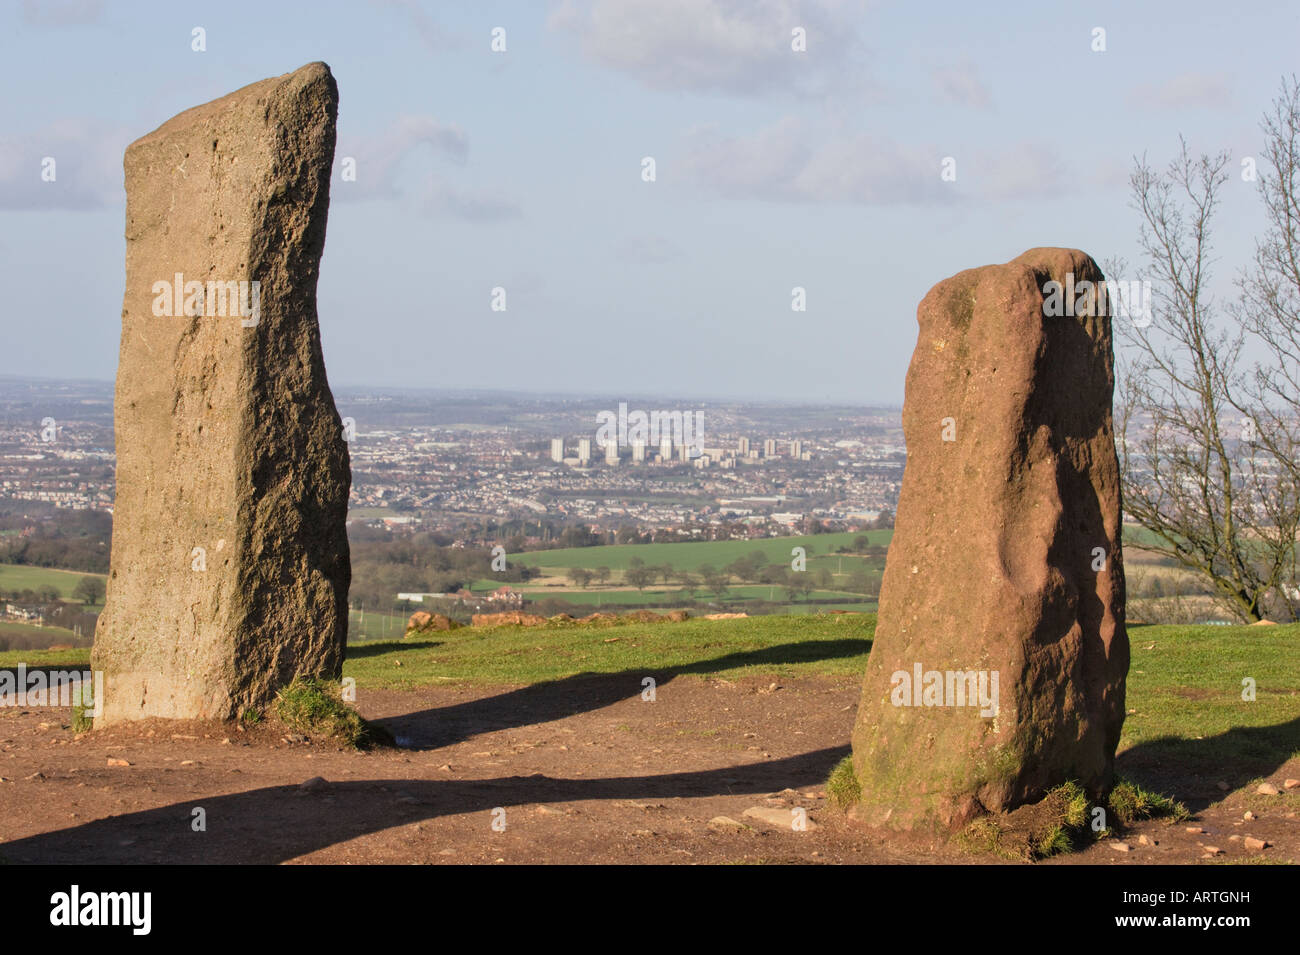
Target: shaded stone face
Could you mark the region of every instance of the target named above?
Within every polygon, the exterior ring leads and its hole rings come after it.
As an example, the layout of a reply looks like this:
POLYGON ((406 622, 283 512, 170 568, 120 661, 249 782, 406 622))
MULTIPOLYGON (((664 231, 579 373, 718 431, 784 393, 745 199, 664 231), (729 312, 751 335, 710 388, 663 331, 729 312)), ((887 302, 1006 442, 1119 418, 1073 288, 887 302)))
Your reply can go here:
POLYGON ((96 631, 92 665, 105 672, 102 723, 150 717, 229 718, 270 701, 276 689, 299 674, 338 677, 345 644, 350 566, 345 524, 350 478, 348 452, 323 365, 316 308, 316 287, 325 234, 338 99, 334 80, 325 64, 315 63, 182 113, 131 145, 125 153, 127 272, 115 405, 117 476, 111 567, 105 608, 96 631))
POLYGON ((1082 283, 1104 279, 1093 259, 1074 249, 1035 249, 1004 265, 967 270, 934 286, 918 308, 919 336, 907 377, 903 421, 908 457, 879 603, 879 618, 853 737, 853 763, 863 789, 855 817, 871 824, 899 827, 961 825, 983 809, 998 811, 1036 800, 1054 786, 1073 778, 1095 796, 1109 787, 1123 718, 1129 647, 1125 629, 1119 470, 1112 429, 1113 361, 1110 320, 1096 291, 1090 306, 1082 283), (1062 284, 1057 308, 1052 280, 1062 284))

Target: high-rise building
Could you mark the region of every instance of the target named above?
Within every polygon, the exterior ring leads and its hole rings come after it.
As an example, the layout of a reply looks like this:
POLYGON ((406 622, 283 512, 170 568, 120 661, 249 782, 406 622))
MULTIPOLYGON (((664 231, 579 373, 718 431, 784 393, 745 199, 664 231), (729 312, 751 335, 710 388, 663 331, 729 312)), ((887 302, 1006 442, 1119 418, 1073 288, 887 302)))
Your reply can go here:
POLYGON ((616 466, 619 464, 620 456, 617 442, 610 440, 605 446, 605 463, 610 466, 616 466))
POLYGON ((591 438, 580 438, 578 444, 578 454, 579 462, 584 465, 588 464, 591 459, 591 438))
POLYGON ((740 457, 748 456, 750 450, 750 438, 746 437, 742 437, 738 439, 738 447, 737 452, 740 457))
POLYGON ((673 453, 673 443, 672 439, 666 437, 661 440, 659 454, 661 461, 667 463, 672 461, 673 453))
POLYGON ((791 442, 791 457, 796 460, 802 460, 803 450, 803 443, 799 440, 795 440, 791 442))
POLYGON ((691 459, 691 446, 687 444, 682 444, 680 448, 680 459, 682 462, 689 463, 691 459))
POLYGON ((766 439, 764 442, 764 457, 769 458, 776 456, 776 449, 777 443, 775 439, 766 439))
POLYGON ((551 458, 553 462, 561 463, 564 458, 564 440, 561 438, 555 438, 551 440, 551 458))
POLYGON ((645 461, 646 457, 646 447, 645 442, 641 440, 637 440, 632 443, 632 460, 636 463, 641 463, 645 461))

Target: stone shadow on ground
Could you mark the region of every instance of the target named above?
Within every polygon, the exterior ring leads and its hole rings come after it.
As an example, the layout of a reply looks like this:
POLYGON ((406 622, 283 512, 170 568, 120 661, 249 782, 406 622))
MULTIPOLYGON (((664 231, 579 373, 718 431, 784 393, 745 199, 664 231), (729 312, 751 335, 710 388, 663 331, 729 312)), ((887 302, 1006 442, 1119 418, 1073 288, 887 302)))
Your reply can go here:
POLYGON ((382 655, 398 651, 436 648, 443 645, 443 641, 427 642, 403 642, 399 640, 391 640, 380 639, 371 641, 349 643, 346 648, 345 659, 356 659, 382 655))
POLYGON ((541 774, 462 781, 386 779, 329 783, 308 792, 293 784, 224 795, 197 795, 191 800, 149 810, 119 815, 0 844, 0 861, 11 863, 62 863, 275 864, 386 829, 462 813, 483 814, 466 825, 481 826, 485 844, 499 836, 489 828, 493 808, 509 808, 538 802, 550 804, 584 800, 649 799, 755 794, 821 784, 850 747, 843 745, 759 763, 700 771, 641 776, 582 779, 553 778, 541 774), (202 807, 206 814, 206 832, 191 831, 192 809, 202 807))
POLYGON ((1239 789, 1258 777, 1271 775, 1300 751, 1300 716, 1286 722, 1268 726, 1234 727, 1221 734, 1201 739, 1165 736, 1143 742, 1121 752, 1116 759, 1117 774, 1131 779, 1147 788, 1178 799, 1194 812, 1201 811, 1226 795, 1216 784, 1223 781, 1233 790, 1239 789))
POLYGON ((403 740, 403 748, 415 750, 439 749, 484 733, 553 721, 642 696, 644 677, 654 677, 657 696, 668 682, 681 675, 704 673, 749 666, 773 666, 850 657, 870 652, 871 639, 846 638, 783 644, 756 650, 735 652, 719 657, 666 668, 641 668, 609 674, 583 673, 561 679, 541 682, 492 696, 375 721, 403 740))

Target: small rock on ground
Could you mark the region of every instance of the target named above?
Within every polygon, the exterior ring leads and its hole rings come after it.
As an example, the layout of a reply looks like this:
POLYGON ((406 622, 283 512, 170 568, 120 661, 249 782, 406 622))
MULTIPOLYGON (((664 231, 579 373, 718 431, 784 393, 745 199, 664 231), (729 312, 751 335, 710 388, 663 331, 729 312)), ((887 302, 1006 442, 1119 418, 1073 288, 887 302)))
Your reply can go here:
POLYGON ((708 828, 717 831, 741 831, 748 830, 750 827, 730 817, 724 816, 716 816, 708 821, 708 828))
MULTIPOLYGON (((798 817, 791 810, 782 808, 759 806, 754 806, 744 811, 743 815, 777 827, 794 831, 794 823, 798 817)), ((818 825, 806 814, 803 818, 805 831, 811 831, 816 829, 818 825)))

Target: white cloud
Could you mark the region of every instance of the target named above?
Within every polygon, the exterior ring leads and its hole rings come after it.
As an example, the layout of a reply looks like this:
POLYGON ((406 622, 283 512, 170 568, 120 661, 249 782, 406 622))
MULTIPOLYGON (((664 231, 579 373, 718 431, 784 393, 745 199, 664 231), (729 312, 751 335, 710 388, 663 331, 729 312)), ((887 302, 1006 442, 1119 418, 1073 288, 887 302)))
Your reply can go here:
POLYGON ((0 208, 15 210, 55 209, 90 210, 120 205, 124 202, 122 157, 126 146, 132 138, 125 130, 106 126, 95 120, 69 119, 53 123, 26 135, 0 142, 0 208), (43 163, 47 157, 54 160, 54 181, 42 180, 43 163))
POLYGON ((396 198, 400 196, 399 182, 404 159, 419 147, 428 145, 435 154, 457 163, 464 163, 468 155, 468 140, 466 134, 456 126, 441 124, 429 116, 401 116, 390 127, 377 137, 342 137, 335 151, 336 182, 331 188, 331 195, 342 201, 396 198), (346 156, 356 161, 356 180, 344 182, 337 181, 342 161, 346 156))
POLYGON ((817 135, 800 119, 788 117, 749 136, 720 137, 711 129, 694 130, 689 136, 688 154, 681 164, 684 175, 700 186, 728 198, 748 198, 797 202, 840 202, 878 204, 941 201, 952 195, 947 185, 939 180, 941 154, 937 149, 904 145, 865 133, 817 135))
POLYGON ((414 195, 413 204, 426 215, 447 216, 478 222, 494 221, 517 217, 520 213, 519 204, 503 196, 478 194, 451 183, 445 176, 433 171, 418 178, 408 170, 416 161, 407 159, 427 147, 433 156, 463 166, 469 157, 468 137, 459 127, 438 122, 430 116, 400 116, 387 130, 375 137, 346 137, 341 140, 335 152, 334 180, 331 186, 331 200, 341 202, 406 199, 414 195), (342 180, 343 163, 348 157, 355 161, 355 181, 342 180), (422 191, 406 183, 424 182, 422 191))
POLYGON ((774 92, 844 92, 868 85, 861 64, 867 62, 857 28, 867 5, 863 0, 566 0, 552 8, 548 26, 575 36, 584 54, 593 62, 627 74, 655 89, 709 91, 752 96, 774 92), (806 31, 806 52, 795 52, 791 46, 795 27, 806 31))

